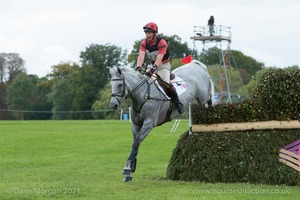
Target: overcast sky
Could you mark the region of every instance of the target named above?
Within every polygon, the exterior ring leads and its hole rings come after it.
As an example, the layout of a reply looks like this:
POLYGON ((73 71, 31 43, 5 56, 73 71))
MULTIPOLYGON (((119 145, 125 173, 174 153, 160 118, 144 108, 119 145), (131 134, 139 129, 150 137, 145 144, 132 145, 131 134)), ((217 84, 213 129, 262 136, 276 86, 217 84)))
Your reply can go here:
MULTIPOLYGON (((212 14, 215 18, 215 24, 231 27, 232 35, 231 49, 238 50, 262 62, 267 66, 287 67, 293 65, 300 65, 300 42, 299 38, 300 30, 300 0, 211 0, 151 0, 147 1, 137 0, 1 0, 0 13, 0 53, 18 53, 25 61, 25 67, 29 74, 35 74, 41 77, 51 72, 51 66, 58 64, 62 61, 79 62, 79 54, 92 43, 104 45, 109 43, 130 51, 135 41, 144 38, 142 27, 150 21, 156 22, 159 28, 159 32, 169 36, 176 34, 181 38, 183 42, 187 42, 190 48, 194 48, 193 42, 190 38, 194 33, 194 26, 206 26, 208 19, 212 14)), ((199 51, 203 48, 199 41, 196 45, 199 51)))

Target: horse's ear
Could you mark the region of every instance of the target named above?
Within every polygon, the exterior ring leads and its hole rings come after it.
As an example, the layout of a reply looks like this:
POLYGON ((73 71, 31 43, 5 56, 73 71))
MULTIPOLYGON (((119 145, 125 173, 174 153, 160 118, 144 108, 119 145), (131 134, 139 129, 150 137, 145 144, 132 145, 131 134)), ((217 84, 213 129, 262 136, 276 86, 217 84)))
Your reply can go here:
POLYGON ((121 71, 119 67, 117 67, 118 72, 121 76, 121 71))

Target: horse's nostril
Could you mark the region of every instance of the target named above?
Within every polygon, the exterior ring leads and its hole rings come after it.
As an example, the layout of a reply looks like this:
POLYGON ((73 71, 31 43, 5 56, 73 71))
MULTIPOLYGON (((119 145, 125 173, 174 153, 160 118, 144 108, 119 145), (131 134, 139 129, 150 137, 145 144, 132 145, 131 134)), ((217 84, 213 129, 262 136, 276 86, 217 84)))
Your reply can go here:
POLYGON ((118 109, 118 105, 116 104, 112 106, 113 111, 114 110, 118 109))

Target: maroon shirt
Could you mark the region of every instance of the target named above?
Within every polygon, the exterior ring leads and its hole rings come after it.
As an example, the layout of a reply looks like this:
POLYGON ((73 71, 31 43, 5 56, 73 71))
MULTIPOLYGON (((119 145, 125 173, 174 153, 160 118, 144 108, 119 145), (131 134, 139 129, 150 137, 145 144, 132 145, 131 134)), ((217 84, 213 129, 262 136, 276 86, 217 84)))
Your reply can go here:
POLYGON ((156 37, 154 41, 150 43, 146 41, 148 40, 146 39, 145 39, 141 42, 140 47, 140 51, 146 51, 147 54, 151 54, 147 56, 157 59, 156 58, 156 56, 160 54, 164 54, 163 60, 161 61, 165 61, 162 63, 164 63, 170 60, 169 57, 168 48, 168 44, 165 39, 157 37, 156 37))

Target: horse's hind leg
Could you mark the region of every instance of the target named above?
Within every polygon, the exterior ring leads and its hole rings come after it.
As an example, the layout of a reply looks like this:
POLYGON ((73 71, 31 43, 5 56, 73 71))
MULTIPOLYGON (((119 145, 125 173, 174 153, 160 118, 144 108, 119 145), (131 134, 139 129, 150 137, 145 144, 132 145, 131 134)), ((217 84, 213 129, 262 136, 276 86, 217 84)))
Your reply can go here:
POLYGON ((205 103, 205 100, 200 97, 197 97, 196 99, 199 104, 204 105, 205 105, 205 107, 213 108, 211 107, 213 107, 212 103, 212 99, 211 94, 209 98, 205 103))
POLYGON ((212 99, 210 98, 207 102, 209 108, 213 107, 212 104, 212 99))

